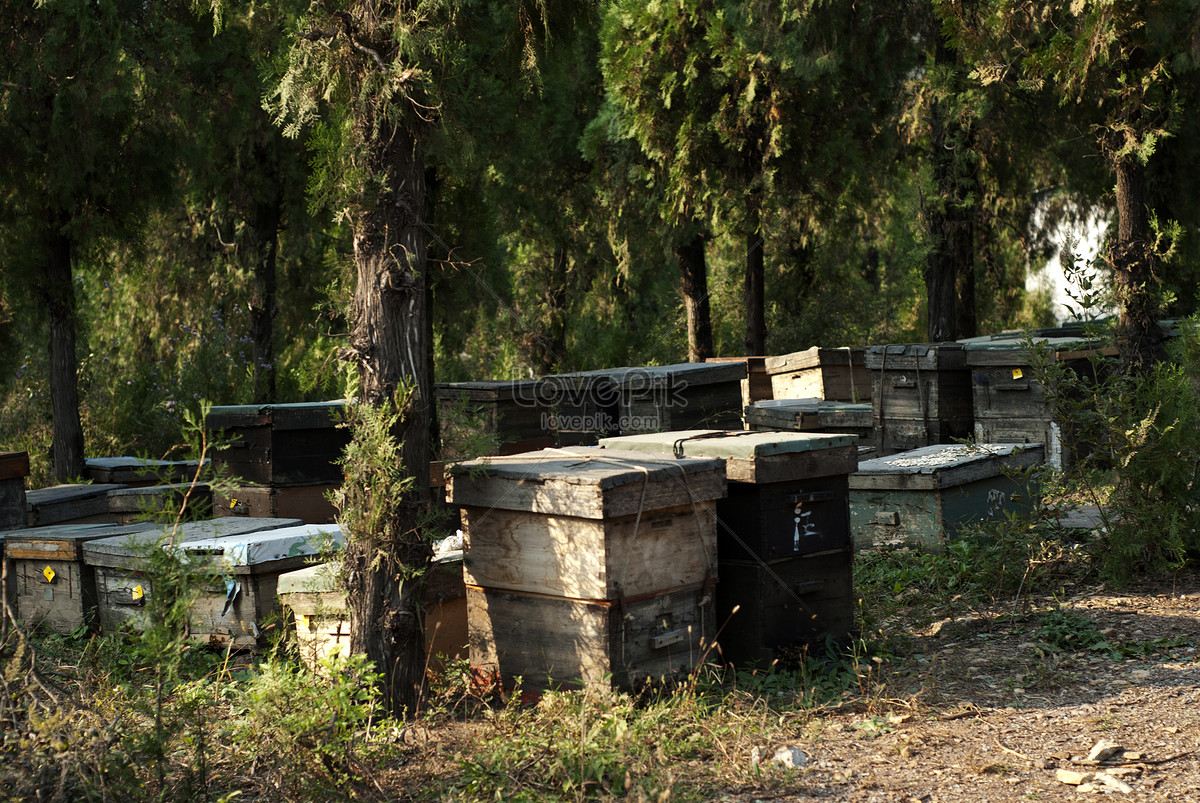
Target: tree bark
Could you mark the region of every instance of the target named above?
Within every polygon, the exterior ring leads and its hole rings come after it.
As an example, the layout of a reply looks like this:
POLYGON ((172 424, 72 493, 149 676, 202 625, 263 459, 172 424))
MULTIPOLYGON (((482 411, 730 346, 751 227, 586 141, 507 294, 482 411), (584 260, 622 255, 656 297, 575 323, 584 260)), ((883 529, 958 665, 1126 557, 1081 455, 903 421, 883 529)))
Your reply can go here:
POLYGON ((66 215, 51 215, 48 223, 45 256, 45 274, 40 283, 40 291, 48 313, 49 325, 49 384, 53 425, 52 446, 52 462, 55 479, 62 484, 83 475, 84 466, 84 440, 79 412, 78 389, 78 368, 76 349, 76 303, 72 273, 72 242, 64 230, 66 215))
POLYGON ((567 288, 568 256, 565 248, 559 247, 554 249, 551 258, 549 283, 546 294, 546 325, 542 336, 534 338, 536 355, 542 375, 554 373, 563 362, 566 348, 567 288))
POLYGON ((1144 165, 1135 155, 1113 158, 1113 168, 1116 175, 1116 198, 1118 214, 1118 233, 1110 255, 1114 271, 1115 288, 1119 305, 1118 326, 1118 343, 1122 362, 1126 371, 1132 374, 1144 373, 1163 357, 1163 334, 1157 323, 1158 306, 1150 287, 1155 279, 1144 165))
POLYGON ((276 316, 276 276, 278 239, 281 214, 282 198, 276 190, 270 199, 259 202, 255 207, 252 292, 250 303, 250 324, 253 353, 253 401, 259 404, 275 403, 276 398, 276 369, 274 351, 274 320, 276 316))
POLYGON ((765 354, 766 325, 765 320, 765 290, 763 241, 760 230, 760 213, 756 204, 752 202, 748 208, 748 216, 746 238, 745 293, 746 317, 746 327, 744 346, 746 356, 761 355, 765 354))
POLYGON ((694 237, 676 247, 675 251, 682 276, 682 292, 687 318, 688 342, 688 361, 701 362, 713 355, 713 339, 710 304, 707 283, 707 272, 704 234, 698 232, 694 237))
POLYGON ((429 499, 429 421, 433 390, 427 354, 426 234, 419 219, 426 202, 424 156, 418 136, 401 125, 370 138, 370 174, 388 177, 388 186, 378 197, 365 198, 353 221, 354 257, 357 276, 350 344, 359 369, 361 400, 377 406, 395 398, 404 413, 394 435, 401 443, 403 470, 414 481, 394 520, 385 522, 382 532, 360 534, 348 540, 345 555, 351 623, 351 650, 366 655, 384 676, 383 699, 393 713, 414 712, 424 672, 424 642, 417 579, 427 566, 431 548, 420 537, 419 525, 429 499))

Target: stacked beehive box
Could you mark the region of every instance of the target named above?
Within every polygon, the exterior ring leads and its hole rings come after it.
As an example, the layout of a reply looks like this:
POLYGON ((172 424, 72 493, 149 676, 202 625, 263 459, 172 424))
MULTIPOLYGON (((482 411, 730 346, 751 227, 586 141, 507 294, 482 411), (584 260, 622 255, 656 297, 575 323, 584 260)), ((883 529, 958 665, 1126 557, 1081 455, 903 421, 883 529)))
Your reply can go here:
POLYGON ((671 365, 614 369, 608 373, 619 389, 621 435, 688 429, 700 427, 719 429, 742 429, 741 381, 745 375, 745 366, 738 363, 682 363, 671 365))
POLYGON ((620 415, 620 391, 617 383, 606 371, 588 371, 547 376, 543 380, 543 388, 551 414, 551 428, 556 446, 595 445, 598 439, 619 433, 618 423, 620 415))
POLYGON ((1025 478, 1023 470, 1044 461, 1042 444, 946 444, 925 447, 863 462, 849 479, 851 523, 856 548, 906 545, 935 550, 943 549, 947 540, 955 538, 963 527, 996 519, 1008 512, 1027 510, 1034 503, 1038 489, 1025 478))
POLYGON ((120 484, 129 487, 140 487, 152 485, 191 482, 196 478, 199 462, 192 460, 170 461, 127 456, 101 458, 89 458, 85 460, 84 476, 99 484, 120 484))
POLYGON ((747 357, 717 357, 707 358, 704 362, 717 363, 744 363, 746 367, 746 376, 741 380, 742 394, 742 406, 745 407, 756 402, 774 398, 771 376, 766 371, 766 361, 771 358, 763 356, 749 356, 747 357))
POLYGON ((997 443, 1042 443, 1046 447, 1046 463, 1059 469, 1070 462, 1069 447, 1064 455, 1062 430, 1055 418, 1055 412, 1044 388, 1031 371, 1035 356, 1029 348, 1040 350, 1043 359, 1066 366, 1082 379, 1094 381, 1104 373, 1103 359, 1116 355, 1116 348, 1097 341, 1087 341, 1074 336, 1049 337, 1044 332, 1033 332, 1029 341, 1013 335, 964 340, 967 363, 971 376, 975 435, 977 441, 997 443))
POLYGON ((140 629, 139 617, 152 592, 151 578, 145 573, 145 559, 150 550, 206 539, 234 537, 257 532, 298 526, 303 523, 296 519, 266 518, 257 519, 221 518, 213 520, 182 523, 177 529, 165 524, 153 525, 88 540, 81 544, 82 563, 95 589, 96 618, 102 630, 109 632, 140 629))
POLYGON ((684 671, 699 663, 714 634, 713 584, 717 581, 715 500, 725 495, 724 462, 706 459, 660 460, 647 455, 574 447, 458 464, 451 469, 448 498, 463 511, 465 541, 464 560, 471 662, 479 671, 496 673, 507 682, 520 675, 529 688, 577 682, 627 685, 684 671))
POLYGON ((757 402, 745 408, 746 428, 755 431, 792 431, 819 432, 829 434, 851 434, 857 436, 860 459, 867 453, 874 451, 874 427, 871 403, 857 403, 808 399, 776 399, 757 402))
POLYGON ((605 448, 721 459, 725 463, 729 486, 727 497, 715 503, 720 523, 718 542, 720 584, 716 598, 722 656, 730 662, 768 661, 830 638, 847 639, 853 626, 852 561, 848 504, 848 476, 858 464, 855 436, 776 432, 726 432, 701 430, 615 438, 603 441, 605 448))
POLYGON ((0 453, 0 530, 4 530, 23 527, 27 524, 26 478, 29 474, 29 461, 27 452, 0 453))
POLYGON ((947 443, 970 438, 974 431, 970 373, 966 365, 966 351, 961 343, 872 346, 867 349, 864 362, 872 372, 872 399, 876 446, 881 456, 931 445, 947 443))
POLYGON ((487 451, 493 454, 511 454, 553 445, 549 422, 551 412, 546 389, 542 380, 502 380, 448 383, 439 383, 435 387, 443 444, 443 453, 452 460, 460 456, 462 446, 470 437, 484 436, 491 447, 487 451))
POLYGON ((765 359, 764 369, 772 385, 772 399, 798 399, 811 398, 855 403, 869 401, 871 390, 871 374, 865 363, 864 349, 858 348, 826 348, 814 347, 807 350, 765 359))
POLYGON ((108 492, 124 489, 122 484, 109 483, 105 484, 71 484, 51 486, 26 492, 27 527, 42 527, 56 524, 81 523, 117 523, 117 516, 109 510, 108 492))
POLYGON ((342 471, 337 463, 350 439, 350 430, 337 426, 345 401, 312 403, 212 407, 207 416, 206 426, 220 446, 213 455, 214 466, 240 479, 238 485, 230 493, 217 495, 214 504, 219 515, 233 516, 298 518, 307 523, 330 523, 337 515, 327 495, 342 482, 342 471))

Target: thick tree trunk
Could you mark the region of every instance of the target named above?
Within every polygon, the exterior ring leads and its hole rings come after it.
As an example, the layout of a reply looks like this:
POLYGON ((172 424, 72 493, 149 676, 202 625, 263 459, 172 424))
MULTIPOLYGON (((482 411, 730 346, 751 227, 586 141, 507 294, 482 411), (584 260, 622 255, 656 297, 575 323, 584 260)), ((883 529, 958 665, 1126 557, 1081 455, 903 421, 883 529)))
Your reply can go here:
POLYGON ((250 302, 250 323, 253 352, 253 399, 255 403, 264 404, 274 403, 276 398, 276 369, 274 351, 274 321, 276 314, 276 275, 278 239, 282 201, 278 193, 273 193, 273 197, 256 205, 254 227, 252 296, 250 302))
POLYGON ((764 354, 766 333, 765 312, 765 290, 763 241, 760 230, 760 214, 756 205, 751 203, 748 209, 748 222, 746 236, 745 292, 746 324, 744 347, 747 356, 764 354))
POLYGON ((414 711, 423 677, 424 647, 417 578, 427 566, 431 548, 422 540, 419 528, 429 497, 429 418, 433 395, 427 352, 426 235, 419 216, 424 211, 426 190, 423 157, 417 138, 403 128, 376 134, 369 169, 372 175, 389 176, 388 189, 378 197, 366 198, 354 221, 354 254, 357 276, 350 344, 360 370, 360 390, 363 401, 377 406, 393 398, 402 404, 403 416, 395 435, 402 443, 403 472, 415 480, 412 489, 400 503, 396 519, 384 523, 382 532, 356 534, 347 542, 346 561, 353 652, 365 654, 384 675, 384 701, 394 713, 414 711))
POLYGON ((707 284, 707 271, 704 234, 698 233, 688 241, 677 246, 675 250, 682 276, 682 292, 687 318, 688 344, 688 361, 701 362, 713 355, 713 338, 709 294, 707 284))
POLYGON ((1158 305, 1150 288, 1155 279, 1144 165, 1134 156, 1115 158, 1113 167, 1117 178, 1116 196, 1118 215, 1118 232, 1111 253, 1117 299, 1120 307, 1118 319, 1120 356, 1125 370, 1134 374, 1144 373, 1163 357, 1163 334, 1157 323, 1158 305))
POLYGON ((71 266, 73 245, 63 230, 65 216, 54 215, 48 225, 45 258, 45 274, 39 286, 47 309, 49 322, 49 384, 53 425, 52 448, 52 461, 55 479, 61 483, 82 476, 84 465, 84 441, 79 411, 76 342, 76 304, 71 266))

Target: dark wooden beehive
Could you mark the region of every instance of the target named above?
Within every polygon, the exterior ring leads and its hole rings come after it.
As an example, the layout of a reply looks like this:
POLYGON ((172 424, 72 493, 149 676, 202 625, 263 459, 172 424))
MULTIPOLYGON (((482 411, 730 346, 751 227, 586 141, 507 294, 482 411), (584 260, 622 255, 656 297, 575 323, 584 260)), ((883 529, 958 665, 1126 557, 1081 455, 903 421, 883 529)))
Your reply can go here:
POLYGON ((435 389, 445 457, 452 459, 460 457, 457 445, 473 434, 484 435, 495 444, 492 454, 511 454, 553 445, 550 424, 551 412, 544 383, 540 380, 500 380, 436 384, 435 389))
POLYGON ((18 528, 26 526, 28 517, 26 493, 26 477, 30 474, 28 452, 8 452, 0 454, 0 530, 18 528))
POLYGON ((876 446, 881 456, 921 447, 970 438, 974 431, 972 396, 964 346, 958 343, 874 346, 867 348, 865 363, 872 372, 872 399, 876 446))
POLYGON ((244 482, 279 487, 341 483, 342 471, 337 463, 350 439, 350 429, 337 426, 345 401, 307 403, 212 407, 206 418, 206 428, 217 436, 220 447, 213 454, 213 462, 244 482))

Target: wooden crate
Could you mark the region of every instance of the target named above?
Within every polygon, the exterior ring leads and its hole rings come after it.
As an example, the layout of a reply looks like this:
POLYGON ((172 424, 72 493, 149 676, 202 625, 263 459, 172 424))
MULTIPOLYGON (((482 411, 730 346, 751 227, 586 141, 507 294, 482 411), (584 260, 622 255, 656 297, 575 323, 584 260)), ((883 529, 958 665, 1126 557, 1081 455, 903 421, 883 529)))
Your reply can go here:
POLYGON ((328 402, 212 407, 206 417, 206 428, 217 435, 224 444, 213 452, 213 465, 226 467, 230 473, 244 482, 276 486, 335 484, 342 481, 342 472, 337 463, 351 437, 349 429, 337 426, 346 401, 340 400, 328 402))
MULTIPOLYGON (((1064 467, 1061 431, 1045 389, 1032 374, 1033 357, 1018 337, 974 338, 964 344, 967 350, 966 360, 971 376, 976 439, 991 442, 1010 442, 1017 443, 1040 442, 1047 445, 1047 464, 1059 468, 1064 467)), ((1046 359, 1064 365, 1086 381, 1095 381, 1108 372, 1108 366, 1103 363, 1118 353, 1116 347, 1095 340, 1087 341, 1077 337, 1043 337, 1035 331, 1035 347, 1042 350, 1046 359)))
POLYGON ((717 640, 723 660, 735 664, 754 663, 767 664, 776 659, 797 659, 808 649, 823 654, 827 639, 842 643, 849 639, 854 626, 855 599, 852 586, 852 551, 848 544, 840 549, 769 562, 729 562, 721 564, 722 578, 716 592, 717 640))
POLYGON ((490 437, 498 446, 494 454, 511 454, 553 445, 551 430, 551 410, 547 389, 541 380, 503 380, 448 383, 434 385, 442 434, 443 454, 454 460, 461 455, 456 445, 471 435, 483 434, 490 437))
POLYGON ((109 632, 140 629, 139 618, 152 589, 151 580, 145 575, 142 558, 148 550, 155 548, 167 538, 177 544, 208 539, 239 536, 257 532, 298 526, 302 523, 295 519, 266 518, 262 519, 221 519, 183 523, 176 529, 159 525, 115 535, 109 535, 84 542, 81 549, 83 564, 94 579, 97 619, 102 630, 109 632))
POLYGON ((697 428, 742 429, 741 381, 745 374, 745 367, 738 363, 682 363, 664 366, 610 368, 604 372, 617 386, 619 395, 619 415, 618 428, 621 434, 632 434, 697 428))
POLYGON ((184 520, 206 519, 212 517, 212 494, 208 486, 203 484, 192 486, 189 482, 165 485, 150 485, 112 490, 108 494, 108 509, 118 524, 134 523, 152 518, 161 521, 164 515, 175 515, 182 511, 184 520))
POLYGON ((803 431, 836 434, 852 434, 858 437, 860 446, 874 444, 874 422, 871 404, 830 401, 815 399, 774 399, 755 403, 746 407, 745 418, 748 429, 759 431, 803 431))
POLYGON ((728 482, 728 496, 715 504, 719 520, 718 553, 721 564, 728 560, 770 559, 845 547, 850 544, 847 476, 857 468, 857 447, 853 436, 787 432, 726 432, 710 430, 689 431, 626 436, 602 440, 603 447, 668 456, 680 455, 724 460, 728 482))
MULTIPOLYGON (((278 593, 282 604, 292 611, 302 660, 311 671, 319 671, 323 660, 332 655, 349 656, 351 629, 345 590, 332 570, 333 564, 317 564, 280 575, 278 582, 278 593)), ((422 584, 422 593, 427 670, 436 671, 444 667, 447 660, 469 657, 466 596, 462 567, 462 551, 434 558, 422 584)))
POLYGON ((651 456, 580 447, 565 450, 548 450, 492 460, 472 461, 450 467, 448 499, 462 509, 465 541, 465 582, 480 587, 575 598, 611 600, 716 580, 716 517, 713 501, 726 493, 723 461, 702 459, 656 460, 651 456))
POLYGON ((970 386, 970 372, 966 365, 965 347, 960 343, 872 346, 867 349, 864 362, 872 372, 872 401, 876 445, 881 455, 970 438, 974 429, 972 396, 970 386))
POLYGON ((85 459, 84 476, 96 483, 115 483, 133 487, 191 482, 196 478, 199 466, 198 461, 190 460, 177 461, 159 460, 128 456, 92 458, 85 459))
POLYGON ((27 452, 0 453, 0 530, 14 529, 27 526, 26 478, 29 474, 29 461, 27 452))
POLYGON ((116 523, 116 518, 108 509, 108 492, 126 487, 119 484, 67 484, 26 491, 27 511, 27 527, 41 527, 63 523, 116 523))
POLYGON ((869 401, 871 390, 871 374, 866 365, 864 348, 824 348, 814 347, 804 351, 766 358, 764 367, 772 386, 772 398, 779 399, 806 398, 853 402, 869 401))
POLYGON ((204 588, 192 609, 190 634, 193 639, 214 645, 231 645, 237 648, 253 648, 260 645, 267 626, 277 626, 283 622, 283 612, 277 596, 278 578, 281 574, 301 568, 316 561, 322 553, 341 547, 343 537, 339 525, 306 525, 225 537, 199 539, 180 544, 179 548, 189 556, 206 561, 206 565, 220 573, 219 577, 204 588))
POLYGON ((524 690, 609 683, 628 688, 644 681, 681 677, 708 657, 706 652, 715 634, 712 589, 697 585, 623 600, 585 600, 484 588, 466 585, 471 664, 479 672, 497 674, 507 684, 521 677, 524 690))
POLYGON ((295 518, 310 524, 326 524, 336 522, 337 511, 328 495, 339 486, 335 484, 293 486, 279 487, 247 484, 216 493, 213 497, 214 512, 218 516, 260 518, 295 518))
POLYGON ((604 371, 590 371, 555 375, 544 377, 542 386, 551 411, 550 428, 554 437, 554 445, 562 447, 579 445, 594 446, 600 438, 619 433, 620 401, 619 385, 604 371))
POLYGON ((904 545, 939 550, 965 526, 998 518, 1008 511, 1029 510, 1038 489, 1028 488, 1003 473, 1004 468, 1019 470, 1043 462, 1044 452, 1042 445, 986 444, 957 444, 932 446, 863 462, 849 479, 851 527, 856 549, 904 545))
POLYGON ((746 376, 741 380, 742 398, 742 404, 743 408, 757 402, 774 398, 771 379, 766 370, 765 364, 768 357, 762 356, 749 356, 745 357, 709 357, 704 362, 721 363, 746 363, 746 376))
POLYGON ((154 524, 147 523, 128 525, 96 523, 72 523, 30 528, 2 533, 5 559, 8 563, 13 586, 9 594, 16 602, 17 614, 27 624, 41 624, 55 632, 68 633, 93 624, 97 597, 94 572, 83 561, 82 547, 89 541, 114 536, 127 537, 134 533, 155 528, 154 524))

